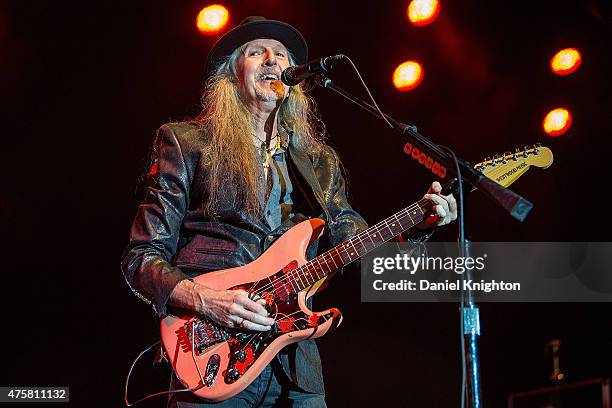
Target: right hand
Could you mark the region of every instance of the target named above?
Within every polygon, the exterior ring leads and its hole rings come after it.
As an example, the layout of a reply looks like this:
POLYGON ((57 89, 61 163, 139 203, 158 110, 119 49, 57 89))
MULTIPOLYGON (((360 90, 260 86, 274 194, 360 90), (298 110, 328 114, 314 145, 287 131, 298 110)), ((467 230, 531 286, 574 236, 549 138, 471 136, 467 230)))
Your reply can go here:
POLYGON ((222 325, 231 328, 238 328, 255 331, 268 331, 274 323, 273 319, 268 317, 268 313, 264 306, 266 301, 262 299, 255 301, 249 299, 247 291, 241 290, 223 290, 219 291, 209 289, 201 292, 203 314, 222 325))
POLYGON ((219 324, 231 328, 236 328, 254 331, 268 331, 274 323, 273 319, 268 317, 268 313, 264 306, 266 302, 262 299, 255 301, 249 299, 247 291, 241 290, 214 290, 185 279, 177 285, 178 292, 183 292, 179 286, 189 285, 190 302, 191 309, 210 318, 219 324))

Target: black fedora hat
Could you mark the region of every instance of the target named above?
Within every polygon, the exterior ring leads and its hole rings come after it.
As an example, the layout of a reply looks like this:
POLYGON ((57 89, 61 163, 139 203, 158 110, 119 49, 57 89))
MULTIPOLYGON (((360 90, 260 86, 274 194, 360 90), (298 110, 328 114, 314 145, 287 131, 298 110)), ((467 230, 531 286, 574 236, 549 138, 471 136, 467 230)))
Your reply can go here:
POLYGON ((291 53, 295 59, 297 64, 303 64, 307 62, 308 54, 308 50, 306 42, 301 33, 294 27, 284 22, 273 20, 269 20, 260 16, 251 16, 246 18, 236 27, 221 37, 213 46, 208 55, 205 74, 205 78, 228 56, 237 48, 246 43, 260 38, 267 39, 274 39, 282 43, 291 53))

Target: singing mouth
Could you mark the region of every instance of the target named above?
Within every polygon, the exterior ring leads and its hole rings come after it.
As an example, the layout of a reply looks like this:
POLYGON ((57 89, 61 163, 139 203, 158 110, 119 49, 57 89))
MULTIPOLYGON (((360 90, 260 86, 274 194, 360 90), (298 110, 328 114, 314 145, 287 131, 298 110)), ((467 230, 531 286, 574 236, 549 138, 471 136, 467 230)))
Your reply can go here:
POLYGON ((256 79, 259 81, 270 81, 279 80, 279 75, 274 73, 262 73, 258 75, 257 75, 256 79))

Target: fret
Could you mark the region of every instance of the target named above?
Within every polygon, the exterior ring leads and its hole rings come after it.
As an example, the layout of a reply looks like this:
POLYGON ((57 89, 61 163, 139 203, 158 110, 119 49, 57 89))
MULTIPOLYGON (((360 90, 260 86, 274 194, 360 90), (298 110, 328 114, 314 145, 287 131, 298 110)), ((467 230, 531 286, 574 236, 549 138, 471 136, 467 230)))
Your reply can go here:
POLYGON ((298 269, 304 269, 304 275, 308 274, 307 275, 306 278, 307 282, 313 282, 315 281, 310 270, 309 269, 309 265, 308 263, 304 265, 304 267, 298 269))
POLYGON ((390 237, 391 237, 395 236, 392 229, 391 228, 388 223, 387 220, 383 220, 384 225, 386 226, 390 233, 390 237))
MULTIPOLYGON (((297 275, 297 279, 296 278, 295 280, 297 284, 299 282, 296 280, 299 279, 300 282, 299 283, 302 285, 304 285, 304 283, 302 279, 302 274, 298 273, 295 275, 297 275)), ((305 287, 308 285, 304 286, 305 287)))
POLYGON ((334 269, 333 270, 337 269, 342 266, 343 266, 343 262, 341 257, 338 251, 337 247, 335 247, 328 251, 328 253, 334 265, 334 269), (337 258, 341 258, 338 261, 337 263, 337 258), (335 254, 334 253, 335 250, 335 254))
MULTIPOLYGON (((307 283, 310 284, 313 282, 317 281, 316 280, 312 274, 312 272, 310 269, 310 267, 307 267, 303 268, 305 272, 304 275, 305 278, 307 283)), ((308 265, 307 263, 305 266, 308 265)))
POLYGON ((295 274, 291 271, 285 275, 286 279, 284 280, 290 282, 291 288, 294 292, 295 293, 299 292, 299 290, 301 290, 297 284, 297 282, 291 276, 295 274), (294 287, 294 283, 296 284, 294 287))
POLYGON ((339 255, 341 259, 343 264, 346 264, 351 262, 352 260, 346 247, 348 240, 347 242, 340 244, 336 246, 338 254, 339 255))
POLYGON ((415 225, 416 225, 414 218, 413 219, 413 216, 411 216, 417 214, 416 213, 414 210, 410 210, 406 212, 406 213, 410 219, 412 224, 415 225), (412 213, 412 215, 411 215, 411 211, 412 213))
POLYGON ((362 233, 361 235, 360 233, 359 240, 362 245, 363 245, 364 251, 362 255, 370 251, 376 247, 376 245, 372 239, 369 234, 362 233), (363 239, 364 234, 366 237, 366 239, 363 239))
POLYGON ((356 254, 356 258, 360 257, 365 253, 367 252, 367 248, 364 242, 362 241, 361 234, 358 234, 349 240, 356 254))
MULTIPOLYGON (((325 255, 326 254, 322 254, 318 256, 313 260, 316 260, 319 265, 319 268, 327 275, 332 270, 328 270, 326 273, 325 270, 321 264, 321 259, 323 259, 323 255, 325 255)), ((327 266, 327 264, 324 265, 327 266)))
POLYGON ((352 251, 348 253, 351 258, 351 262, 352 261, 356 259, 361 256, 361 254, 357 249, 354 244, 353 239, 349 239, 351 240, 348 240, 346 246, 344 247, 348 248, 350 244, 351 248, 352 246, 352 251))
POLYGON ((310 284, 307 277, 303 274, 300 272, 303 272, 299 269, 296 269, 295 271, 298 276, 298 277, 300 280, 299 282, 295 281, 298 283, 299 291, 300 291, 309 286, 310 284))
MULTIPOLYGON (((308 266, 308 267, 311 271, 311 278, 312 276, 312 271, 314 271, 316 277, 311 279, 313 279, 313 282, 318 280, 322 278, 322 277, 319 276, 319 274, 318 270, 315 265, 309 262, 304 266, 308 266)), ((324 274, 323 277, 325 276, 324 274)))
POLYGON ((376 232, 372 234, 370 234, 372 241, 375 245, 376 248, 378 246, 380 241, 379 240, 380 235, 378 229, 377 225, 375 225, 372 229, 376 232), (374 242, 374 237, 377 240, 375 241, 374 242))
POLYGON ((328 272, 330 273, 334 270, 337 269, 336 263, 331 253, 330 254, 331 250, 322 254, 325 264, 328 266, 329 270, 328 272), (333 261, 334 266, 332 267, 329 260, 331 259, 332 263, 333 261))
POLYGON ((392 221, 390 227, 393 232, 393 236, 396 236, 400 234, 403 230, 403 229, 400 223, 399 223, 397 215, 395 215, 389 218, 395 218, 395 221, 392 221), (394 227, 397 230, 393 230, 394 227))

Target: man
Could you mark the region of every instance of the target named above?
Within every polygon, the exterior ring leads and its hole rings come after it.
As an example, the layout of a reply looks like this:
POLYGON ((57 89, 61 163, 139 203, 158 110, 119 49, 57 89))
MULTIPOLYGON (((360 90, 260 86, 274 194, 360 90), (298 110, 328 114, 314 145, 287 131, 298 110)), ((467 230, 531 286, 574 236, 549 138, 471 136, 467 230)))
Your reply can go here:
MULTIPOLYGON (((153 162, 147 177, 146 197, 139 206, 131 231, 131 240, 122 258, 122 269, 133 291, 153 308, 160 317, 166 314, 168 307, 180 307, 208 317, 222 325, 255 331, 268 331, 275 323, 261 303, 251 300, 245 292, 209 289, 189 279, 202 273, 243 265, 256 259, 275 239, 297 223, 313 216, 327 220, 327 234, 309 247, 308 256, 313 257, 317 251, 340 243, 366 227, 366 223, 348 204, 338 158, 335 152, 323 143, 310 100, 299 86, 289 88, 278 81, 282 71, 291 65, 307 62, 307 45, 301 34, 287 23, 251 16, 225 35, 214 45, 208 57, 206 86, 201 114, 191 122, 164 125, 159 131, 153 151, 153 162)), ((324 392, 319 355, 313 339, 287 346, 245 390, 217 406, 294 406, 325 407, 324 392)), ((440 184, 435 182, 426 196, 436 203, 435 213, 419 226, 423 232, 456 219, 456 204, 452 196, 440 196, 440 184)), ((188 393, 179 393, 170 398, 170 406, 195 407, 205 403, 188 393)), ((183 388, 175 378, 171 387, 183 388)))

